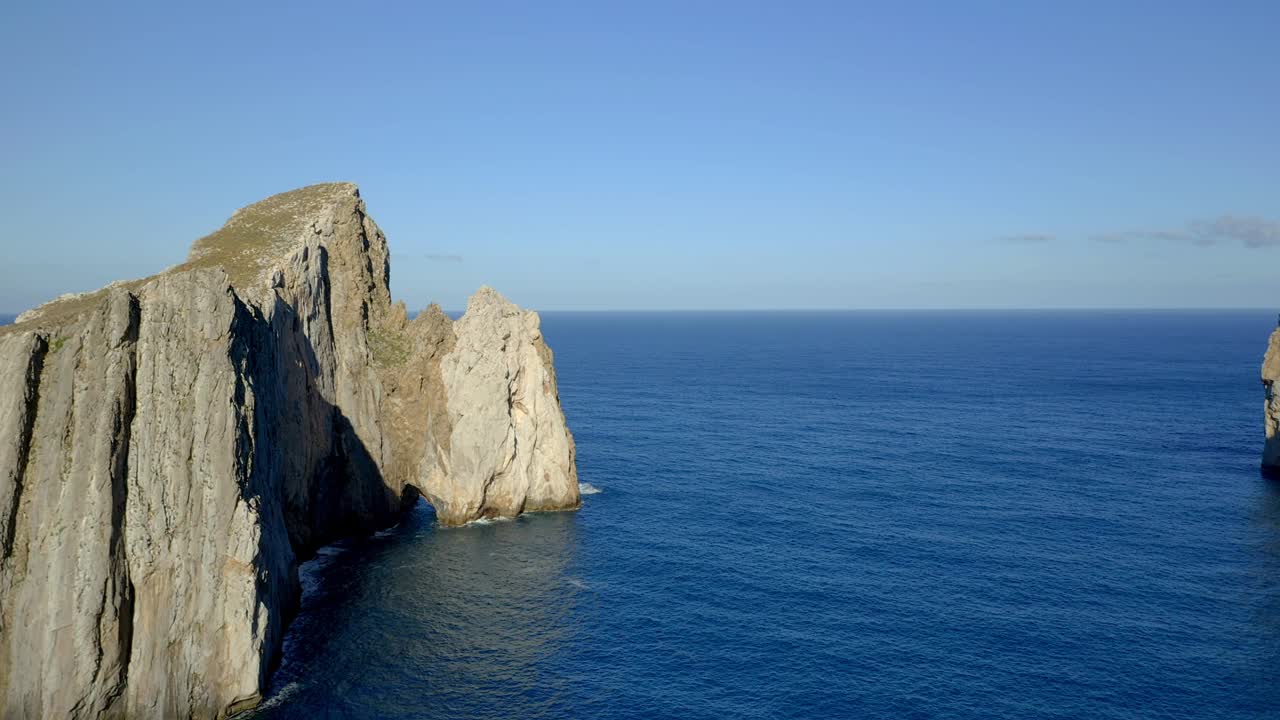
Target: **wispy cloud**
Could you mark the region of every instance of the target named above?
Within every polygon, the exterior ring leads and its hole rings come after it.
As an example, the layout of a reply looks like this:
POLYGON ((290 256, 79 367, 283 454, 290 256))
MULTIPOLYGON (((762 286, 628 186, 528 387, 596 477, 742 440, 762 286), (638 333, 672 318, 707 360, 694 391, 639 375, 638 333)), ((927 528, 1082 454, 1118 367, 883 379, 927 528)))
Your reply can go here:
POLYGON ((453 263, 460 263, 464 261, 463 256, 455 254, 440 254, 436 253, 410 254, 396 253, 395 257, 405 260, 425 260, 430 262, 453 263))
POLYGON ((1280 222, 1259 217, 1224 215, 1212 220, 1192 223, 1192 230, 1199 237, 1222 241, 1238 241, 1251 248, 1270 247, 1280 245, 1280 222))
POLYGON ((1185 241, 1190 239, 1185 231, 1153 230, 1136 230, 1132 231, 1113 232, 1095 235, 1091 238, 1096 241, 1115 244, 1133 241, 1150 240, 1177 241, 1185 241))
POLYGON ((1210 246, 1239 243, 1248 248, 1262 248, 1280 246, 1280 222, 1254 216, 1223 215, 1212 219, 1191 221, 1180 229, 1142 230, 1106 233, 1093 236, 1096 241, 1110 243, 1122 243, 1132 241, 1160 241, 1184 243, 1200 246, 1210 246))
POLYGON ((1056 239, 1056 235, 1045 233, 1027 233, 1011 235, 999 236, 995 238, 996 242, 1011 244, 1038 244, 1050 242, 1056 239))

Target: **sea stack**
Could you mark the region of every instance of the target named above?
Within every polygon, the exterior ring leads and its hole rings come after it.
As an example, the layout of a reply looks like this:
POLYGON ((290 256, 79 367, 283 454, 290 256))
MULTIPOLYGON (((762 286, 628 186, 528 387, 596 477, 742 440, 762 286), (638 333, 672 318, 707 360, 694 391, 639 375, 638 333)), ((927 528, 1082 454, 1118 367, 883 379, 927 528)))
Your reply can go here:
POLYGON ((402 304, 391 304, 388 244, 352 183, 315 185, 269 198, 236 212, 222 229, 195 242, 187 261, 158 275, 48 302, 0 330, 0 717, 224 717, 259 702, 299 597, 297 564, 326 542, 390 525, 420 494, 428 498, 445 526, 528 511, 573 509, 579 505, 573 441, 560 408, 551 352, 541 337, 538 317, 483 287, 457 323, 433 306, 410 321, 402 304))
POLYGON ((1264 392, 1264 444, 1262 458, 1263 473, 1280 478, 1280 398, 1276 396, 1280 391, 1280 387, 1276 384, 1280 379, 1280 327, 1271 333, 1261 369, 1261 379, 1264 392))

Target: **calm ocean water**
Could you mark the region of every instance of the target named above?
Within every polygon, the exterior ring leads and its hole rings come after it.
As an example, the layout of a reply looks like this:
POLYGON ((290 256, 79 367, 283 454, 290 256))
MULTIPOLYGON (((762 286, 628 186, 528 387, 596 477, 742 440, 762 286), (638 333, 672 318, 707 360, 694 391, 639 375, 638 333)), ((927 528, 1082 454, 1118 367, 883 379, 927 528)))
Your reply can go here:
POLYGON ((1280 706, 1280 487, 1258 475, 1262 399, 1257 370, 1275 316, 1265 312, 1025 312, 1005 313, 544 314, 544 330, 556 353, 563 404, 578 440, 580 478, 598 489, 579 511, 441 531, 425 504, 400 526, 370 539, 325 549, 305 570, 306 596, 262 718, 1114 718, 1275 718, 1280 706))

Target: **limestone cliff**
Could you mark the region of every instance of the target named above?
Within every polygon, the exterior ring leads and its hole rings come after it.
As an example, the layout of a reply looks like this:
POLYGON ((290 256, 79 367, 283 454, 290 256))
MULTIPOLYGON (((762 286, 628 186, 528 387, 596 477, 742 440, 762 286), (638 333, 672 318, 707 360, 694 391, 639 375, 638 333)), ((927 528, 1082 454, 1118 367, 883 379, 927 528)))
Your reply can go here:
POLYGON ((538 314, 522 311, 487 286, 471 297, 465 314, 455 325, 455 348, 442 358, 441 369, 450 429, 434 453, 427 452, 416 475, 425 494, 445 522, 458 522, 480 517, 509 516, 528 510, 556 509, 578 500, 573 438, 567 431, 559 402, 551 351, 542 339, 538 314))
POLYGON ((256 704, 278 657, 284 630, 298 603, 297 563, 327 541, 389 525, 418 494, 427 495, 445 525, 482 517, 578 507, 572 441, 560 409, 550 351, 541 338, 536 317, 482 288, 457 324, 434 307, 409 321, 403 306, 390 304, 388 244, 352 184, 328 184, 284 193, 238 211, 221 230, 196 242, 186 263, 152 277, 60 299, 29 312, 0 331, 0 717, 219 717, 256 704))
POLYGON ((410 322, 400 306, 377 331, 378 361, 388 394, 383 407, 388 429, 395 436, 392 466, 405 483, 426 496, 443 524, 456 525, 480 518, 509 517, 525 512, 573 508, 579 504, 574 442, 560 406, 552 353, 542 338, 538 314, 520 309, 490 288, 484 286, 470 298, 465 314, 454 324, 434 305, 410 322))
POLYGON ((1271 335, 1261 370, 1261 377, 1264 390, 1264 443, 1262 459, 1263 470, 1280 477, 1280 396, 1280 386, 1275 385, 1280 379, 1280 329, 1276 329, 1271 335))

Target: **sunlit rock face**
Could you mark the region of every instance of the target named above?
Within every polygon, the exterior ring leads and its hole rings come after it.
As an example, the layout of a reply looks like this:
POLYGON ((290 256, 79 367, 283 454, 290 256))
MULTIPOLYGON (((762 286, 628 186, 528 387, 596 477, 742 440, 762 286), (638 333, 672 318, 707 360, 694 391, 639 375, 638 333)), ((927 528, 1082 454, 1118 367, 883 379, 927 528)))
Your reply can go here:
POLYGON ((453 349, 440 360, 450 425, 448 438, 424 462, 423 490, 443 523, 456 524, 480 518, 511 516, 522 512, 576 508, 580 503, 573 442, 560 405, 551 352, 541 336, 539 315, 519 308, 486 286, 470 298, 465 315, 454 326, 456 338, 453 349))
POLYGON ((196 242, 187 262, 159 275, 63 298, 30 311, 0 330, 0 717, 221 717, 257 703, 278 657, 284 630, 298 603, 297 562, 338 537, 388 526, 419 493, 428 495, 448 525, 480 517, 578 506, 572 442, 558 403, 551 357, 537 330, 537 318, 483 289, 457 324, 433 307, 409 322, 403 306, 390 303, 388 247, 354 184, 316 185, 269 198, 237 212, 221 230, 196 242))

